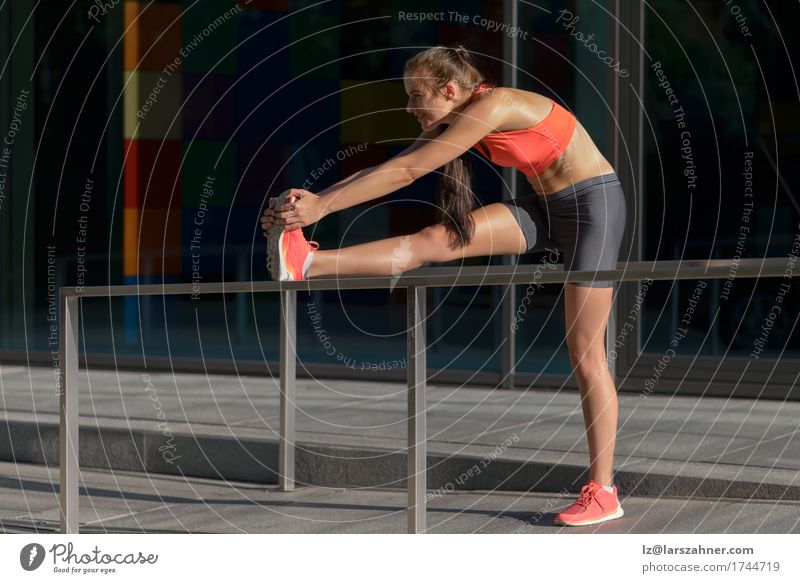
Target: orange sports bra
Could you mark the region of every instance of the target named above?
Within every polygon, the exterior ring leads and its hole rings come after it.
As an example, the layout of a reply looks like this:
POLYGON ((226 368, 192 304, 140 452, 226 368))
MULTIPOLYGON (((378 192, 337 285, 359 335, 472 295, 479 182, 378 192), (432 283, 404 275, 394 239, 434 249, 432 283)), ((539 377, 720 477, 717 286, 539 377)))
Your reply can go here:
MULTIPOLYGON (((540 122, 528 128, 523 129, 489 133, 474 146, 493 163, 505 167, 515 167, 528 177, 534 177, 543 172, 566 150, 576 125, 576 117, 551 99, 553 106, 549 114, 540 122)), ((495 88, 488 84, 482 83, 471 98, 470 103, 474 102, 479 94, 495 88)))

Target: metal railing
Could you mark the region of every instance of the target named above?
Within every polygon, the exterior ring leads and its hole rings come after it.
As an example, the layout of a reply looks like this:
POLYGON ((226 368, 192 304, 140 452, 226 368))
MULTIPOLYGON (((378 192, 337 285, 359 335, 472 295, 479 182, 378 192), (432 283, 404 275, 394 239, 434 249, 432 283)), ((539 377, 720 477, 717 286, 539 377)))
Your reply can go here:
MULTIPOLYGON (((425 267, 409 271, 397 278, 387 276, 319 278, 297 282, 232 282, 103 286, 85 287, 80 291, 73 287, 60 287, 60 363, 61 367, 60 422, 60 516, 62 533, 79 533, 79 523, 78 325, 81 298, 136 296, 277 292, 281 294, 280 365, 280 412, 278 485, 281 491, 294 490, 296 333, 297 291, 314 291, 344 289, 382 289, 392 287, 407 288, 407 454, 407 524, 409 533, 425 532, 426 526, 426 330, 426 288, 458 286, 505 286, 526 284, 533 280, 541 284, 591 281, 696 280, 710 279, 794 276, 784 257, 763 259, 663 261, 618 263, 617 269, 605 271, 564 271, 562 266, 557 270, 543 271, 535 265, 454 267, 425 267)), ((613 308, 609 318, 609 330, 616 329, 613 308)))

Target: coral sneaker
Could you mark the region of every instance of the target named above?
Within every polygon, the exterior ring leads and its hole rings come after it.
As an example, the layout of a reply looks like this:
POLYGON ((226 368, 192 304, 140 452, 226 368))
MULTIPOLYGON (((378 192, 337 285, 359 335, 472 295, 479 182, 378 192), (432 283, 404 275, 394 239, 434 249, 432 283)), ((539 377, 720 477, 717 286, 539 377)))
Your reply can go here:
POLYGON ((579 499, 570 506, 559 513, 553 521, 557 524, 571 526, 582 526, 595 524, 622 517, 624 513, 618 499, 618 492, 615 485, 612 492, 607 491, 600 482, 591 480, 581 488, 579 499))
POLYGON ((304 280, 309 269, 314 251, 320 247, 316 241, 307 241, 301 228, 291 229, 280 232, 275 248, 277 252, 273 254, 269 267, 272 278, 279 281, 297 281, 304 280))
MULTIPOLYGON (((305 279, 314 251, 320 247, 316 241, 307 241, 301 228, 287 230, 279 226, 272 226, 267 231, 267 269, 273 280, 282 281, 297 281, 305 279)), ((273 206, 277 208, 285 203, 288 197, 288 190, 277 197, 273 206)), ((294 196, 289 202, 294 202, 294 196)))

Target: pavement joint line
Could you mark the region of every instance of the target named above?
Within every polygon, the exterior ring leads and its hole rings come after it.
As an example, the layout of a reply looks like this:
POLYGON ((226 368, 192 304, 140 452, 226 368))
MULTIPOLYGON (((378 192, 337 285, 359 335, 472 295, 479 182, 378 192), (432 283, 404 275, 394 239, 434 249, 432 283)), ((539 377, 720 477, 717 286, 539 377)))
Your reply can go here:
MULTIPOLYGON (((758 446, 772 442, 776 440, 795 435, 800 433, 800 428, 794 430, 768 439, 762 440, 756 437, 748 438, 756 441, 755 445, 758 446)), ((754 444, 749 444, 751 445, 742 446, 719 455, 720 456, 713 456, 716 458, 733 453, 751 448, 754 444)), ((709 461, 714 461, 714 459, 710 459, 709 461)), ((760 465, 755 467, 761 467, 760 465)), ((795 467, 790 469, 796 469, 795 467)))
POLYGON ((175 502, 138 511, 133 511, 101 519, 83 522, 82 526, 102 525, 108 521, 112 521, 145 514, 159 510, 164 510, 171 507, 183 504, 179 502, 175 502))
MULTIPOLYGON (((490 435, 497 432, 513 430, 517 428, 530 426, 531 422, 527 421, 528 422, 522 422, 506 427, 491 430, 479 435, 479 437, 483 435, 490 435)), ((570 412, 561 413, 542 419, 537 420, 536 423, 549 421, 572 416, 578 413, 578 409, 570 412)), ((466 434, 462 435, 458 435, 455 437, 448 437, 452 440, 467 439, 471 438, 473 434, 466 434)))

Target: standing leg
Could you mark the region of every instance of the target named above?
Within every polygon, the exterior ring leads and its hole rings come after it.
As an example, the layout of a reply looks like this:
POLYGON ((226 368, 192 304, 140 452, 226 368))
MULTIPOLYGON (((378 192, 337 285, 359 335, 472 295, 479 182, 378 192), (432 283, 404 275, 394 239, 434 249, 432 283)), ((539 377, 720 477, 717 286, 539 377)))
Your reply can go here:
POLYGON ((578 380, 581 402, 588 440, 590 461, 588 478, 608 485, 612 484, 614 454, 618 417, 617 391, 607 365, 605 346, 606 328, 611 307, 613 288, 591 288, 568 283, 565 287, 565 310, 566 334, 571 364, 578 380))

